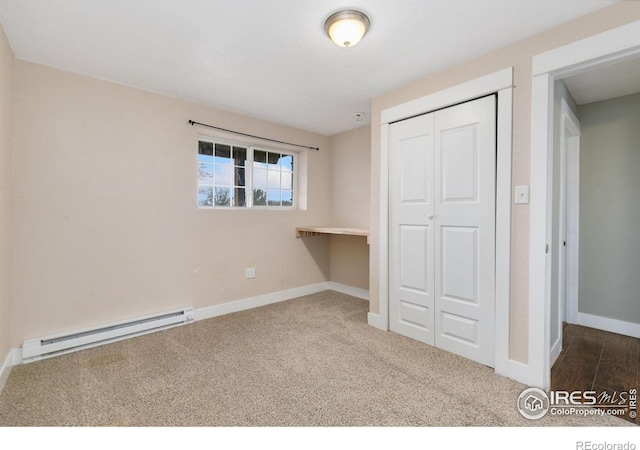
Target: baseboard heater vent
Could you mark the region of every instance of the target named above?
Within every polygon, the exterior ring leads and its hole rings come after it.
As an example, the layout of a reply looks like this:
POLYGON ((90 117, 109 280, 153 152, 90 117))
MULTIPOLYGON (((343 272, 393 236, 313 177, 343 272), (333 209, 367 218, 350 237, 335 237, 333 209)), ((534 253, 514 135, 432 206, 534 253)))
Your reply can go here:
POLYGON ((70 333, 27 340, 23 341, 22 354, 24 364, 30 362, 45 358, 109 343, 189 323, 194 320, 194 307, 188 307, 179 310, 175 310, 105 325, 101 327, 80 330, 70 333))

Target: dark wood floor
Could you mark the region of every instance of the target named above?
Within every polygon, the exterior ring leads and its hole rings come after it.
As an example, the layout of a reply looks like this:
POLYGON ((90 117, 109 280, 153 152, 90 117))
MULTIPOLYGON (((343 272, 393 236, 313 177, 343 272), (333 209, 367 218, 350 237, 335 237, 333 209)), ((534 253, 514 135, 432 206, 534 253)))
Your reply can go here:
MULTIPOLYGON (((565 324, 563 334, 563 349, 551 371, 551 390, 582 391, 590 390, 599 393, 606 391, 611 396, 639 388, 640 344, 640 339, 630 337, 586 327, 569 324, 565 324)), ((628 413, 623 417, 627 420, 639 424, 638 418, 633 419, 629 417, 628 413)))

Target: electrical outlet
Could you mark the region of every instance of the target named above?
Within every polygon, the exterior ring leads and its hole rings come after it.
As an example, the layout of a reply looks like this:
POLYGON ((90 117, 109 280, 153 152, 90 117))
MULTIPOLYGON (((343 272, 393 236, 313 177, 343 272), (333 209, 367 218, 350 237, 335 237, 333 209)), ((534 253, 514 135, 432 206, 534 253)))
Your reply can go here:
POLYGON ((256 274, 256 272, 255 268, 246 268, 245 271, 245 277, 246 279, 250 279, 255 278, 256 274))

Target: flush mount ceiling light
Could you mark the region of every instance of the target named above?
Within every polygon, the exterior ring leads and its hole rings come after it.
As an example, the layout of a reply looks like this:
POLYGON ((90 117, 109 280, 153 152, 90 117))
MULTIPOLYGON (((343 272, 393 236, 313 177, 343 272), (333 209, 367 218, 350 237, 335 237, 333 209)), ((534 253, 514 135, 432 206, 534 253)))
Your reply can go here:
POLYGON ((370 24, 369 18, 361 12, 353 10, 344 10, 332 14, 325 22, 324 27, 327 34, 336 45, 343 47, 350 47, 356 45, 368 31, 370 24))

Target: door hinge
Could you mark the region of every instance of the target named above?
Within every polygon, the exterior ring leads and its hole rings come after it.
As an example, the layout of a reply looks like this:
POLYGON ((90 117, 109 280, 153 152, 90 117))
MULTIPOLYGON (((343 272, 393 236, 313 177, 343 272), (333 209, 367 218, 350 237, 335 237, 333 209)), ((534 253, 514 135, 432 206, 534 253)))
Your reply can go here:
POLYGON ((549 252, 549 244, 546 244, 545 247, 545 254, 548 254, 549 252))

